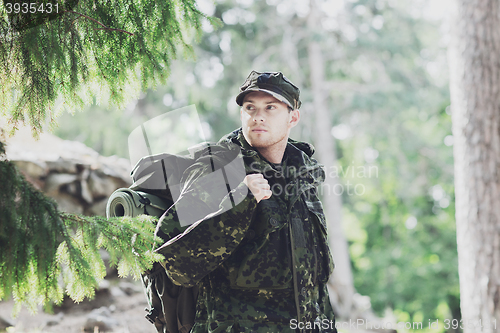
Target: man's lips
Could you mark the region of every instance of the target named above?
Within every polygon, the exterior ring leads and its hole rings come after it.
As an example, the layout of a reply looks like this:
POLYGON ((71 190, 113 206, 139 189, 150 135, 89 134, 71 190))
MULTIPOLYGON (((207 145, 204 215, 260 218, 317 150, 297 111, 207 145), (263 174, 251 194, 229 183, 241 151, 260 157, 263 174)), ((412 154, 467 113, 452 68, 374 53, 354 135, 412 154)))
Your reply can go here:
POLYGON ((267 132, 267 130, 260 128, 255 128, 250 131, 254 132, 259 133, 267 132))

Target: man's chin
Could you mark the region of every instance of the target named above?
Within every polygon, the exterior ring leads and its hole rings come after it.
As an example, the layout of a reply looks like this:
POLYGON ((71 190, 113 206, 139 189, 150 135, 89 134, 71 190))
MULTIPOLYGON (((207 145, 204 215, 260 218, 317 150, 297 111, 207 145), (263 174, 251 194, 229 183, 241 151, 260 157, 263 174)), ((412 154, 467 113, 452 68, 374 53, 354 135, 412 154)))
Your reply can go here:
POLYGON ((281 140, 273 140, 272 138, 268 138, 251 136, 247 139, 247 141, 251 147, 256 148, 269 148, 278 144, 281 140))
POLYGON ((266 142, 269 140, 266 140, 260 136, 258 136, 250 134, 246 139, 247 141, 252 147, 257 148, 265 147, 270 143, 266 142))
POLYGON ((269 146, 270 146, 269 143, 266 142, 261 140, 252 140, 248 143, 254 148, 265 148, 269 146))

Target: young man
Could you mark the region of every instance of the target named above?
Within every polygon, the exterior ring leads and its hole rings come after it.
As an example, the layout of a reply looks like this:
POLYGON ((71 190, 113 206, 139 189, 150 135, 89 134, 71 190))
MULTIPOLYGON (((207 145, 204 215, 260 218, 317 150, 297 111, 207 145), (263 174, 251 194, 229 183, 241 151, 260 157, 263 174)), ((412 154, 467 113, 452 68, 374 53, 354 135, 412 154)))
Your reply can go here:
POLYGON ((183 174, 181 194, 175 205, 162 216, 157 231, 165 238, 172 238, 157 250, 166 257, 163 265, 172 281, 183 286, 199 286, 195 323, 192 332, 336 332, 333 312, 329 300, 326 284, 334 265, 327 244, 325 216, 316 189, 326 176, 322 167, 311 157, 314 152, 312 145, 289 139, 290 130, 300 121, 299 89, 280 72, 262 73, 252 71, 241 88, 235 102, 242 107, 240 112, 242 127, 221 139, 217 144, 223 150, 234 151, 235 146, 243 160, 246 174, 237 186, 223 197, 213 194, 202 184, 213 169, 213 163, 201 158, 183 174), (172 222, 177 218, 176 209, 183 206, 204 207, 208 215, 198 218, 186 229, 172 231, 172 222))

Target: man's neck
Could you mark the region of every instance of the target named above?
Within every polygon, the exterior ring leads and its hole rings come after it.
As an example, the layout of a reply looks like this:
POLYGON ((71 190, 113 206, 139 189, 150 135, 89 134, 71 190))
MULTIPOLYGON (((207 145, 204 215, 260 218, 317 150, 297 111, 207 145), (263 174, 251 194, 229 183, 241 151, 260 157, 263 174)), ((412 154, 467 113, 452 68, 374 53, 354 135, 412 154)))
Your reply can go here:
POLYGON ((282 162, 286 147, 287 143, 286 139, 278 144, 274 145, 271 147, 257 147, 256 150, 268 161, 274 164, 278 164, 282 162))

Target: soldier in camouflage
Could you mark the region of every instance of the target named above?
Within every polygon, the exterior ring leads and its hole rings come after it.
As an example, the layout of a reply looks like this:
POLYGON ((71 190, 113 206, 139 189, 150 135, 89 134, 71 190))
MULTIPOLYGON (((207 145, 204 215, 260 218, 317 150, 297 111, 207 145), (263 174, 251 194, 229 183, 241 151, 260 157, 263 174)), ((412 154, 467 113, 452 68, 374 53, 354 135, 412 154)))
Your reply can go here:
POLYGON ((324 179, 326 173, 312 156, 314 152, 312 145, 288 139, 290 131, 300 120, 299 89, 280 72, 262 73, 253 71, 241 87, 235 102, 241 106, 242 127, 221 139, 210 157, 201 157, 183 174, 181 195, 175 204, 161 218, 157 230, 158 234, 169 240, 156 250, 166 258, 162 264, 174 283, 185 286, 199 285, 195 325, 190 332, 336 332, 334 317, 326 285, 333 268, 333 263, 327 243, 325 216, 316 189, 324 179), (209 193, 205 184, 214 164, 225 165, 229 155, 237 154, 243 159, 246 175, 230 193, 220 194, 209 193), (212 212, 201 218, 194 217, 191 225, 184 227, 179 226, 176 210, 195 206, 203 207, 205 212, 212 212))

